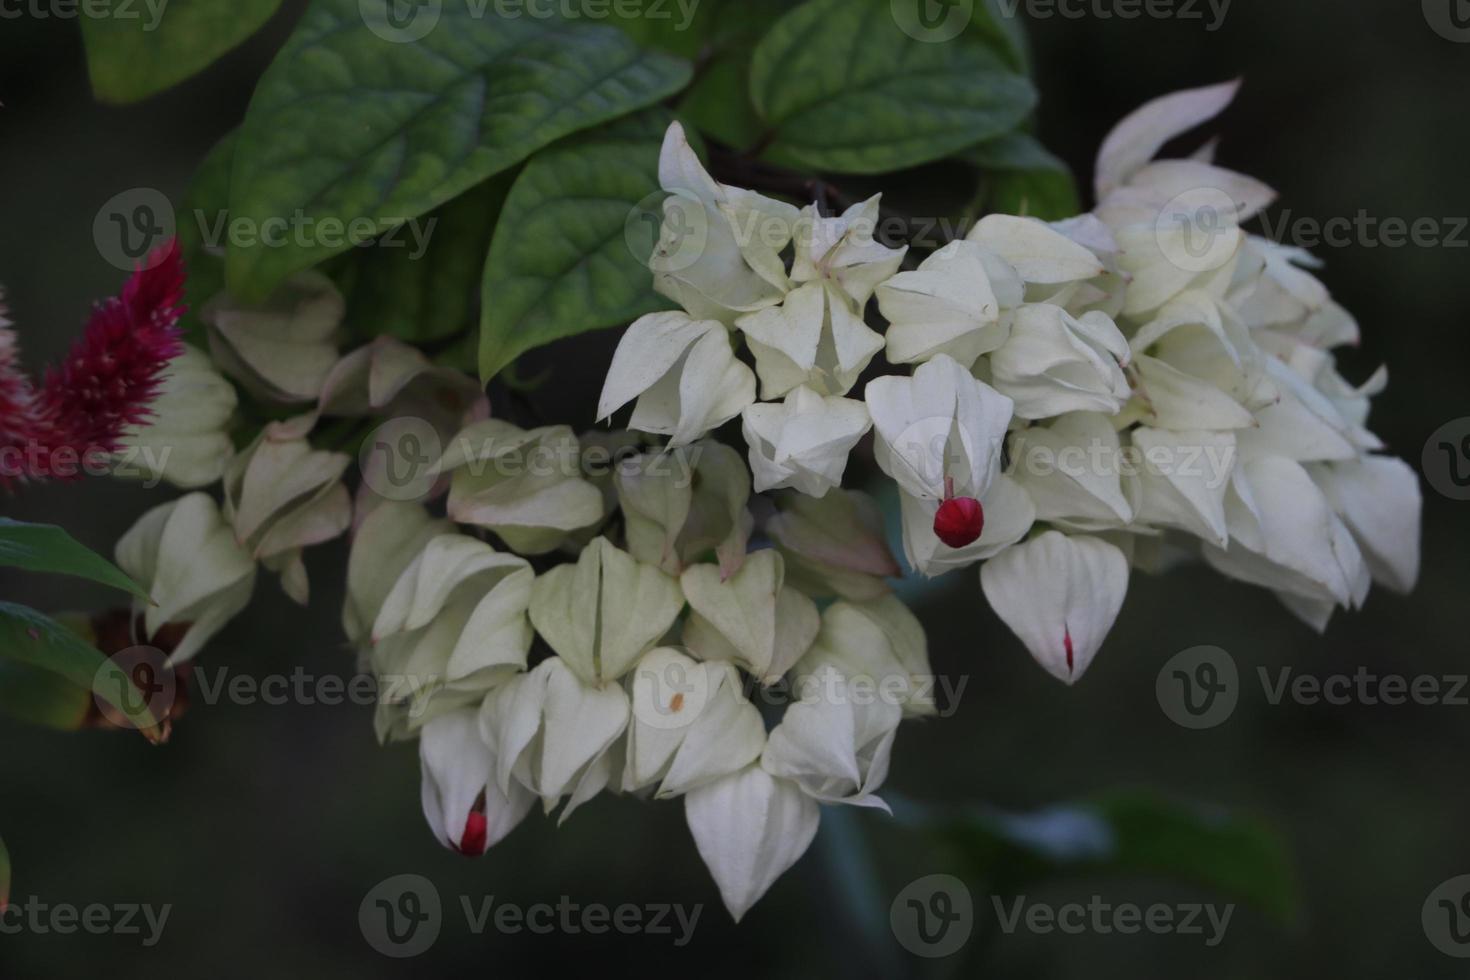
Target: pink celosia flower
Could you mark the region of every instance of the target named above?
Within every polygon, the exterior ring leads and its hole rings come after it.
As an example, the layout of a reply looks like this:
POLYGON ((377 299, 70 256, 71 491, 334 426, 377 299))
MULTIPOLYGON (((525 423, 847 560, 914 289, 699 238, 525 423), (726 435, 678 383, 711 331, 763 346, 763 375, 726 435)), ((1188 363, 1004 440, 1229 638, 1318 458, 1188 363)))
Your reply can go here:
POLYGON ((184 269, 177 240, 169 242, 141 264, 119 295, 97 304, 84 332, 59 365, 48 370, 43 385, 37 388, 19 365, 16 338, 0 304, 0 485, 11 479, 37 480, 76 477, 88 463, 118 450, 120 440, 130 428, 148 420, 165 368, 182 350, 178 322, 183 313, 184 269))

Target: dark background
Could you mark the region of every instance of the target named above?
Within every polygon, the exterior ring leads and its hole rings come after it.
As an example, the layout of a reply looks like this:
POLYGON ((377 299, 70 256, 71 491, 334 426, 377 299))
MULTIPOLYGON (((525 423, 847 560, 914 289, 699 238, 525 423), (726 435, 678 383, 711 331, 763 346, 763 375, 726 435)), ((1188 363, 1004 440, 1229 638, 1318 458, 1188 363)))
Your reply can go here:
MULTIPOLYGON (((0 976, 391 976, 413 969, 444 978, 586 970, 690 971, 711 975, 987 975, 1010 977, 1459 977, 1466 967, 1434 950, 1420 927, 1421 904, 1442 880, 1470 872, 1469 707, 1271 706, 1254 678, 1257 665, 1308 673, 1461 674, 1470 671, 1463 629, 1470 508, 1426 489, 1424 576, 1411 599, 1375 590, 1366 610, 1313 635, 1266 594, 1191 567, 1159 579, 1136 576, 1118 626, 1084 682, 1070 691, 1050 680, 980 604, 973 573, 952 576, 922 609, 936 671, 969 680, 956 716, 903 728, 888 787, 906 797, 1027 809, 1113 787, 1147 788, 1255 814, 1277 825, 1293 851, 1302 910, 1290 927, 1242 908, 1218 948, 1180 936, 1005 936, 935 967, 906 955, 883 927, 854 925, 840 875, 854 868, 851 846, 820 841, 737 928, 732 927, 683 825, 682 807, 603 797, 559 830, 535 815, 480 863, 462 860, 435 845, 420 814, 416 749, 376 746, 367 707, 197 705, 164 749, 130 736, 53 734, 0 722, 0 831, 13 856, 15 901, 173 903, 162 944, 145 952, 129 937, 0 935, 0 976), (456 907, 460 894, 526 904, 540 901, 705 903, 693 944, 677 951, 666 936, 470 935, 456 907), (432 878, 450 909, 435 949, 407 965, 382 958, 365 944, 356 921, 361 897, 382 878, 411 870, 432 878), (1155 702, 1154 675, 1173 653, 1204 643, 1228 649, 1247 678, 1239 709, 1222 727, 1197 733, 1174 726, 1155 702)), ((1087 182, 1097 144, 1116 120, 1146 99, 1176 89, 1243 75, 1243 95, 1219 125, 1222 164, 1266 179, 1297 218, 1470 216, 1465 169, 1470 140, 1470 46, 1441 39, 1410 0, 1236 0, 1217 33, 1198 20, 1049 19, 1030 23, 1041 93, 1040 135, 1087 182)), ((104 108, 91 100, 75 21, 0 20, 0 271, 32 368, 55 358, 84 321, 90 299, 116 292, 122 278, 94 249, 91 220, 104 201, 128 187, 157 186, 178 201, 204 151, 240 119, 254 81, 300 9, 290 2, 262 35, 186 85, 133 108, 104 108)), ((1432 431, 1470 413, 1463 317, 1470 302, 1470 253, 1463 247, 1323 248, 1326 283, 1364 325, 1364 346, 1342 358, 1353 380, 1388 362, 1393 384, 1375 405, 1373 428, 1415 466, 1432 431)), ((263 575, 254 605, 203 657, 208 668, 252 675, 351 672, 338 625, 341 550, 325 547, 309 556, 317 605, 299 610, 263 575)), ((97 482, 32 489, 0 502, 7 516, 59 521, 103 552, 160 496, 97 482)), ((854 825, 876 850, 884 904, 914 877, 951 868, 942 851, 868 811, 854 825)), ((1142 878, 1048 883, 1031 897, 1044 901, 1221 901, 1209 893, 1142 878)), ((113 599, 101 588, 3 574, 2 596, 53 610, 100 607, 113 599)), ((976 890, 979 917, 991 918, 989 902, 976 890)))

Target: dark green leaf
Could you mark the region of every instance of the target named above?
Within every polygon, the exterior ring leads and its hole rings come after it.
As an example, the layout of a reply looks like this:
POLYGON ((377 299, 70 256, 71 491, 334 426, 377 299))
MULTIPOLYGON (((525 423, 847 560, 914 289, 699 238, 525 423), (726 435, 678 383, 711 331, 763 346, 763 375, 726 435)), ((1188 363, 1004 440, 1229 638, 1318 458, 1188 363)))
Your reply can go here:
POLYGON ((246 301, 260 301, 289 275, 371 239, 454 198, 560 138, 658 102, 687 84, 690 67, 678 58, 641 49, 617 28, 552 18, 504 17, 479 0, 451 0, 418 9, 406 26, 389 14, 386 0, 317 0, 256 89, 237 142, 229 199, 232 218, 260 231, 260 239, 247 245, 231 242, 226 273, 231 291, 246 301))
POLYGON ((962 155, 984 172, 981 206, 988 211, 1031 216, 1047 220, 1057 220, 1075 215, 1081 210, 1076 181, 1066 164, 1048 151, 1031 135, 1017 131, 981 144, 962 155))
POLYGON ((775 20, 793 7, 793 0, 739 0, 722 4, 716 14, 710 37, 707 59, 699 76, 678 107, 681 118, 708 135, 737 149, 748 150, 759 142, 765 127, 751 100, 750 89, 751 61, 756 45, 775 20))
POLYGON ((1076 184, 1069 171, 1037 170, 1021 172, 998 172, 991 178, 988 197, 988 211, 1021 215, 1052 221, 1077 215, 1081 209, 1076 184))
POLYGON ((970 24, 946 41, 923 40, 902 28, 889 0, 810 0, 777 22, 755 50, 751 76, 751 99, 772 133, 771 152, 776 159, 790 158, 819 169, 860 174, 882 173, 937 160, 1013 129, 1031 110, 1037 98, 1029 81, 1012 70, 1007 43, 997 41, 998 31, 982 5, 974 5, 970 24))
POLYGON ((956 850, 969 874, 984 881, 994 892, 1014 893, 1041 879, 1082 875, 1155 875, 1183 880, 1252 904, 1285 922, 1293 916, 1297 891, 1285 845, 1277 833, 1257 821, 1215 809, 1176 803, 1149 794, 1115 793, 1093 800, 1022 815, 977 808, 962 813, 935 815, 906 806, 895 809, 900 818, 935 831, 956 850))
POLYGON ((641 46, 655 48, 690 59, 699 55, 710 34, 713 21, 725 7, 746 2, 743 0, 619 0, 615 4, 604 0, 576 0, 575 10, 583 17, 594 22, 605 21, 622 29, 641 46))
POLYGON ((77 730, 87 716, 92 703, 91 690, 78 686, 58 675, 37 667, 0 659, 0 713, 27 724, 65 731, 77 730))
POLYGON ((64 574, 85 578, 131 593, 143 599, 148 599, 147 593, 119 568, 75 540, 63 529, 54 525, 24 523, 0 516, 0 565, 13 566, 36 572, 64 574))
POLYGON ((132 103, 164 90, 200 72, 259 29, 281 5, 279 0, 87 0, 88 12, 80 19, 94 94, 103 102, 132 103))
POLYGON ((355 337, 365 340, 385 334, 413 343, 432 342, 457 335, 470 328, 485 260, 499 214, 511 183, 509 174, 501 174, 470 191, 349 258, 351 282, 346 322, 355 337))
POLYGON ((103 697, 151 741, 159 741, 162 737, 157 721, 149 707, 149 700, 136 686, 126 671, 58 622, 30 608, 9 602, 0 602, 0 657, 22 665, 49 671, 74 685, 103 697))
POLYGON ((508 196, 485 267, 479 362, 482 378, 488 380, 523 352, 564 337, 621 324, 668 305, 652 290, 652 276, 645 263, 655 243, 657 222, 637 221, 637 207, 648 207, 660 192, 657 176, 660 142, 671 116, 657 109, 620 122, 604 130, 580 136, 540 153, 527 164, 508 196))

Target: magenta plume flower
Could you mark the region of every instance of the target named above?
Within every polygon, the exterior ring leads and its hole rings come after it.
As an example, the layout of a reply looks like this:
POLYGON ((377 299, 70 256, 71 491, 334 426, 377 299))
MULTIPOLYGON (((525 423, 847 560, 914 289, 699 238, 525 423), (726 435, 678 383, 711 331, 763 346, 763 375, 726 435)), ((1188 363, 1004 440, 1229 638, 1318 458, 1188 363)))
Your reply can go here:
POLYGON ((0 485, 12 479, 37 480, 78 477, 88 464, 117 451, 126 432, 151 418, 150 405, 158 395, 165 368, 183 350, 178 322, 183 313, 184 269, 177 241, 173 239, 142 262, 119 296, 97 303, 83 333, 60 364, 48 370, 38 389, 18 364, 18 343, 0 305, 0 485))

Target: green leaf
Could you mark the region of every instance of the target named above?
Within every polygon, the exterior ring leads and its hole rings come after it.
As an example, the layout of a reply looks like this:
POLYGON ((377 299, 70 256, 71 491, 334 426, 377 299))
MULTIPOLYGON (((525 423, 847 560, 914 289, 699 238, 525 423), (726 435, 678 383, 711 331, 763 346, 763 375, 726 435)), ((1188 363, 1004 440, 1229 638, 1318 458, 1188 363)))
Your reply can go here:
POLYGON ((630 220, 641 203, 646 207, 660 192, 657 173, 660 142, 671 117, 662 110, 654 110, 565 142, 540 153, 527 164, 508 196, 485 266, 479 361, 481 378, 488 380, 522 353, 564 337, 621 324, 670 305, 654 292, 646 260, 657 238, 656 226, 630 220))
POLYGON ((964 158, 986 172, 982 204, 987 211, 1025 215, 1048 220, 1057 220, 1076 215, 1081 209, 1076 181, 1065 163, 1045 149, 1034 137, 1022 132, 1013 132, 975 147, 964 154, 964 158))
POLYGON ((125 670, 58 622, 30 608, 9 602, 0 602, 0 658, 22 665, 50 672, 78 687, 103 697, 128 719, 151 741, 158 742, 163 738, 158 722, 149 707, 149 700, 136 686, 125 670))
POLYGON ((616 4, 605 0, 575 0, 577 6, 573 8, 580 16, 595 22, 604 20, 620 28, 641 46, 652 47, 690 59, 699 55, 709 36, 714 19, 725 7, 748 0, 617 0, 616 4))
POLYGON ((279 9, 280 0, 86 0, 87 14, 80 19, 93 91, 100 101, 119 104, 139 101, 194 76, 258 30, 279 9))
POLYGON ((58 675, 34 666, 0 659, 0 712, 26 724, 64 731, 76 731, 88 715, 92 702, 91 690, 76 685, 58 675))
POLYGON ((793 7, 793 0, 744 0, 724 3, 718 9, 711 29, 707 59, 700 74, 679 105, 680 117, 703 132, 737 149, 748 150, 759 142, 765 127, 750 98, 751 61, 755 48, 771 23, 793 7))
POLYGON ((981 4, 974 5, 971 24, 957 36, 942 42, 920 40, 901 29, 889 0, 810 0, 778 21, 756 49, 751 72, 751 94, 755 106, 771 130, 771 154, 824 170, 860 174, 882 173, 931 162, 1013 129, 1034 107, 1037 95, 1028 80, 1011 69, 1008 43, 997 40, 998 30, 981 4))
POLYGON ((342 281, 348 297, 347 323, 355 337, 365 340, 385 334, 413 343, 431 342, 454 336, 471 328, 484 263, 499 214, 512 181, 503 173, 475 188, 351 257, 348 277, 342 281))
POLYGON ((0 516, 0 565, 13 566, 36 572, 65 574, 89 579, 128 592, 145 600, 149 598, 147 593, 119 568, 75 540, 63 529, 54 525, 24 523, 0 516))
POLYGON ((557 19, 501 17, 481 0, 451 0, 418 9, 406 27, 388 15, 387 0, 317 0, 257 88, 236 143, 230 198, 232 218, 260 231, 259 241, 230 244, 226 275, 231 291, 245 301, 262 301, 285 277, 375 237, 454 198, 560 138, 658 102, 685 86, 691 73, 686 61, 641 49, 616 27, 557 19))
POLYGON ((1159 875, 1186 881, 1253 905, 1285 922, 1292 918, 1296 905, 1296 888, 1285 844, 1276 832, 1254 820, 1212 808, 1186 805, 1144 793, 1114 793, 1086 802, 1020 815, 978 808, 959 814, 932 815, 906 805, 895 809, 900 818, 935 831, 956 850, 969 874, 985 881, 993 891, 1012 894, 1041 879, 1081 875, 1159 875))

